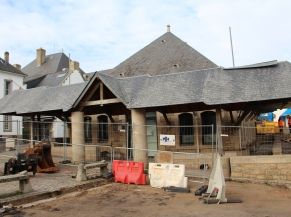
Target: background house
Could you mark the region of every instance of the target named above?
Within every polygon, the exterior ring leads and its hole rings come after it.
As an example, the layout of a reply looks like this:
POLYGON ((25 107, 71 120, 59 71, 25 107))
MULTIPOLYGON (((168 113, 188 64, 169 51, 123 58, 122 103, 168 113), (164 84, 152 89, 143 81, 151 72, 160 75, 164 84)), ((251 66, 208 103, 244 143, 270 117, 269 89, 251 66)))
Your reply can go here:
MULTIPOLYGON (((22 67, 18 64, 14 65, 14 66, 9 63, 9 53, 5 51, 4 55, 4 59, 0 58, 0 98, 2 98, 7 95, 11 94, 14 90, 25 89, 26 87, 23 83, 23 82, 25 75, 20 69, 22 67)), ((18 116, 0 115, 0 135, 4 137, 14 137, 22 134, 22 117, 18 116)))
MULTIPOLYGON (((82 83, 84 82, 86 77, 84 71, 79 67, 79 62, 71 60, 67 55, 62 52, 46 55, 46 50, 42 48, 36 49, 36 58, 24 67, 23 66, 23 70, 27 75, 24 80, 25 84, 27 85, 27 89, 35 88, 40 87, 55 87, 68 85, 82 83)), ((29 121, 42 121, 41 127, 34 126, 35 131, 34 135, 38 135, 38 137, 35 136, 34 139, 37 140, 47 139, 50 137, 54 138, 57 141, 62 141, 64 136, 64 123, 59 119, 55 117, 47 116, 40 116, 38 117, 34 116, 32 117, 26 118, 26 124, 25 128, 29 130, 29 121), (41 132, 36 132, 39 127, 41 132)))

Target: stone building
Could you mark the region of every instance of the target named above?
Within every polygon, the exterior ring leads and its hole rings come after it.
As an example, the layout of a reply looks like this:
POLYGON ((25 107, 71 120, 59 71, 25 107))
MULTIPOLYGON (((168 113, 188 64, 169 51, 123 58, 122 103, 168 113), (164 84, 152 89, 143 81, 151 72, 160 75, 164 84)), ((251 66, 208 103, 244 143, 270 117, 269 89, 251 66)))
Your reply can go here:
POLYGON ((53 116, 71 122, 70 135, 72 146, 72 158, 75 163, 83 160, 85 151, 84 143, 108 146, 126 146, 138 149, 151 149, 192 152, 208 152, 215 143, 223 145, 223 150, 243 155, 241 146, 246 147, 251 144, 255 138, 254 117, 260 112, 271 111, 283 106, 288 106, 291 96, 289 85, 291 80, 291 64, 287 62, 280 62, 274 61, 232 68, 219 67, 211 61, 170 32, 169 27, 167 32, 114 68, 101 72, 94 73, 89 81, 84 83, 65 86, 33 88, 29 90, 16 92, 0 101, 0 114, 12 114, 24 116, 39 115, 53 116), (175 135, 175 146, 165 146, 160 144, 160 135, 175 135), (241 132, 239 126, 253 126, 246 132, 241 132), (224 132, 223 126, 233 126, 232 132, 224 132), (128 127, 129 135, 125 135, 125 127, 128 127), (249 139, 242 140, 241 133, 249 139), (128 122, 130 126, 122 124, 128 122), (86 124, 92 127, 85 128, 86 124), (221 136, 227 134, 226 138, 221 136))

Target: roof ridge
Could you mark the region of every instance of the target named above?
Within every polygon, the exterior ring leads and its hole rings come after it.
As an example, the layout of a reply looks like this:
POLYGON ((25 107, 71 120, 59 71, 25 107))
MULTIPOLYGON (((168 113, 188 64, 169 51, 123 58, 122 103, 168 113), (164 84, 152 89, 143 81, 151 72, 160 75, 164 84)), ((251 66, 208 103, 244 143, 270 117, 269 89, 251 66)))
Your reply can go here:
POLYGON ((110 75, 106 75, 116 79, 124 80, 128 79, 127 80, 134 78, 145 77, 151 78, 167 76, 182 74, 184 74, 194 72, 211 70, 216 69, 223 69, 223 67, 219 66, 218 67, 214 67, 203 69, 190 70, 179 72, 170 73, 164 74, 154 75, 146 74, 142 75, 138 75, 127 77, 118 77, 110 75))
POLYGON ((1 69, 0 67, 0 70, 11 73, 18 74, 24 76, 28 76, 20 70, 15 67, 11 64, 2 58, 0 56, 0 66, 2 65, 4 68, 1 69))
MULTIPOLYGON (((99 78, 107 87, 113 94, 121 100, 125 102, 122 102, 127 106, 129 100, 127 95, 123 93, 126 93, 125 89, 121 86, 119 81, 120 81, 119 79, 113 76, 101 73, 99 73, 102 76, 99 76, 99 78), (119 90, 122 93, 118 93, 109 85, 108 84, 106 80, 106 78, 108 78, 112 79, 111 82, 113 82, 117 85, 119 90), (101 78, 104 77, 105 77, 105 80, 101 78)), ((98 71, 97 74, 98 75, 98 71)))
POLYGON ((187 43, 171 32, 167 32, 162 35, 151 42, 127 58, 112 69, 111 74, 117 77, 122 74, 123 74, 127 77, 137 74, 148 74, 146 73, 155 74, 162 74, 173 71, 173 72, 189 70, 194 69, 203 69, 207 68, 216 67, 217 65, 203 55, 198 51, 192 47, 187 43))

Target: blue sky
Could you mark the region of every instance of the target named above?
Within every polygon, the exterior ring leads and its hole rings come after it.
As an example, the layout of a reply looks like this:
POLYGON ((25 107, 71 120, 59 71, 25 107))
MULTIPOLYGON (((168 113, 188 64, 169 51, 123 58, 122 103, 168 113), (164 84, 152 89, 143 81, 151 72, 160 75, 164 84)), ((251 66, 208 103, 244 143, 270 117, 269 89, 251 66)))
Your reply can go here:
POLYGON ((1 17, 0 22, 1 29, 0 36, 0 54, 9 51, 11 64, 18 63, 24 66, 35 58, 36 49, 41 47, 47 50, 47 54, 64 51, 66 54, 70 54, 71 58, 80 62, 80 66, 87 72, 104 69, 112 68, 131 55, 167 31, 165 26, 170 23, 172 32, 200 52, 219 65, 227 67, 232 65, 231 59, 228 26, 232 26, 232 31, 236 65, 240 65, 276 59, 291 61, 291 1, 287 0, 206 0, 106 0, 25 0, 0 0, 1 5, 0 10, 1 17))

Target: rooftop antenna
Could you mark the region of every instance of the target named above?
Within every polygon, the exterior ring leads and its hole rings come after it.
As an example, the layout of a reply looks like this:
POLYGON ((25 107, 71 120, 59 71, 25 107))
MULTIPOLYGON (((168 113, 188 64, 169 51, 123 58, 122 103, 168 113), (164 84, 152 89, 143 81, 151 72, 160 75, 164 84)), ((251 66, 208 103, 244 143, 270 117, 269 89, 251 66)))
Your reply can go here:
POLYGON ((231 28, 229 25, 229 29, 230 41, 231 47, 232 61, 233 67, 235 67, 234 56, 233 48, 232 37, 231 28))

